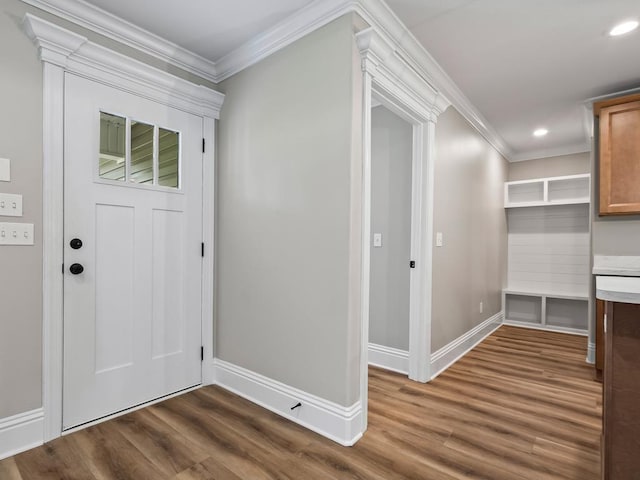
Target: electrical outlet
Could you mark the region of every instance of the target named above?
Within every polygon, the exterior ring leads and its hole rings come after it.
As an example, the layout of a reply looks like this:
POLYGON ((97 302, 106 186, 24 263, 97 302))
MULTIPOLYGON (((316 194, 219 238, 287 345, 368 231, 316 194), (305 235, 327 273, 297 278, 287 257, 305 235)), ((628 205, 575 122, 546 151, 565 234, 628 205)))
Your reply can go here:
POLYGON ((443 233, 441 232, 436 232, 436 247, 442 247, 443 245, 443 233))
POLYGON ((483 313, 484 308, 482 300, 479 304, 479 312, 482 313, 483 313))
POLYGON ((34 225, 26 223, 0 223, 0 246, 7 245, 34 245, 34 225))
POLYGON ((6 194, 0 193, 0 216, 5 216, 20 217, 24 214, 22 210, 23 200, 22 195, 6 194))
POLYGON ((382 233, 374 233, 373 236, 373 245, 375 248, 379 248, 382 247, 382 233))

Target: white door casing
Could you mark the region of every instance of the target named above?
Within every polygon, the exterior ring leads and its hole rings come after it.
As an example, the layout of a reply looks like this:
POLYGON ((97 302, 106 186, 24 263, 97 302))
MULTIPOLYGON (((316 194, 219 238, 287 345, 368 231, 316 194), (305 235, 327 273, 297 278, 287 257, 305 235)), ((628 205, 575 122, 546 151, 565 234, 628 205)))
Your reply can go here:
POLYGON ((202 148, 202 118, 69 73, 65 77, 65 208, 64 352, 63 428, 70 428, 201 383, 201 334, 202 148), (101 129, 100 112, 118 115, 178 133, 179 188, 142 185, 124 180, 102 180, 98 172, 101 129), (72 264, 83 266, 84 272, 75 275, 69 271, 72 264), (82 248, 74 249, 69 244, 74 237, 83 241, 82 248))
POLYGON ((61 271, 64 247, 63 230, 63 181, 64 153, 63 134, 64 112, 64 72, 71 72, 200 116, 204 119, 203 137, 206 143, 203 172, 203 241, 205 245, 202 275, 202 339, 205 361, 202 366, 202 383, 212 383, 212 362, 206 360, 213 358, 213 342, 214 202, 215 123, 224 100, 223 94, 180 78, 95 44, 83 36, 27 13, 23 21, 25 31, 38 47, 39 56, 43 63, 43 378, 44 442, 61 436, 62 430, 63 310, 63 276, 61 271))
POLYGON ((432 268, 434 167, 435 159, 435 125, 438 115, 447 109, 451 103, 421 77, 383 36, 372 27, 355 34, 362 60, 363 82, 363 139, 362 220, 363 230, 361 250, 361 305, 360 314, 361 338, 360 399, 363 410, 362 432, 367 429, 369 313, 370 276, 371 214, 371 103, 372 95, 393 112, 413 125, 412 198, 411 229, 411 255, 417 266, 410 273, 410 328, 409 351, 409 378, 422 382, 430 380, 432 268))

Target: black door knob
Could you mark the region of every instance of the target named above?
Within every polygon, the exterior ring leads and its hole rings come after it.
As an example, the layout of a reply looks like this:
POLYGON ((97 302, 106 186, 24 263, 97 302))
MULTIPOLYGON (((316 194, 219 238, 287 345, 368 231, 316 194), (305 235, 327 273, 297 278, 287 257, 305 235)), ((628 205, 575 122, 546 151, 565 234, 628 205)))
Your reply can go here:
POLYGON ((83 242, 79 239, 77 238, 75 238, 70 241, 70 247, 75 250, 79 249, 83 246, 83 242))
POLYGON ((75 263, 69 267, 70 272, 74 275, 76 275, 80 274, 84 271, 84 267, 81 264, 75 263))

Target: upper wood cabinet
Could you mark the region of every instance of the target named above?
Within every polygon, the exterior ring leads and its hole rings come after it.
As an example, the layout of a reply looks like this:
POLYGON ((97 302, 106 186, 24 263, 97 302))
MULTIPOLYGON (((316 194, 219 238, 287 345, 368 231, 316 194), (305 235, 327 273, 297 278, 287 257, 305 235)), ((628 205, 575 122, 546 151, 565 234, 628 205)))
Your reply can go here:
POLYGON ((605 101, 594 104, 594 114, 599 117, 599 186, 600 190, 599 203, 599 215, 640 214, 640 95, 634 95, 605 101))

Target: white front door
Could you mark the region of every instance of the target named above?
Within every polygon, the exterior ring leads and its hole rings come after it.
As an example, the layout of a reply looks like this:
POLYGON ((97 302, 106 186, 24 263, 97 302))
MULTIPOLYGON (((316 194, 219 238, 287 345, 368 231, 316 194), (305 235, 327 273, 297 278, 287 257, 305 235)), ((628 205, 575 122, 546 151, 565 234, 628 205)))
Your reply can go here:
POLYGON ((68 429, 201 383, 201 336, 202 148, 203 118, 70 74, 65 74, 64 267, 64 356, 63 429, 68 429))

